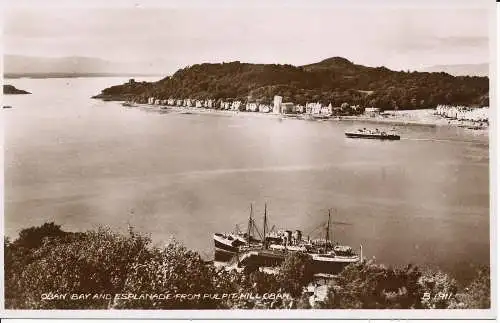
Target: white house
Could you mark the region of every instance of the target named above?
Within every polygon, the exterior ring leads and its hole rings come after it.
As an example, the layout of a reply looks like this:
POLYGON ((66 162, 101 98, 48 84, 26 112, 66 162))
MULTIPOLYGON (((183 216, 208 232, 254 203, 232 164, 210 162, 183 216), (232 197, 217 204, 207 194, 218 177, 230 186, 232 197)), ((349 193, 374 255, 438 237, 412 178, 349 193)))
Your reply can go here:
POLYGON ((312 110, 312 114, 320 114, 321 112, 322 105, 318 102, 318 103, 313 104, 312 110))
POLYGON ((316 103, 307 103, 305 109, 306 113, 309 114, 320 114, 321 112, 322 105, 318 102, 316 103))
POLYGON ((368 113, 379 113, 380 111, 380 109, 379 108, 369 107, 365 109, 365 112, 368 113))
POLYGON ((265 113, 269 113, 271 111, 271 107, 269 105, 261 104, 259 106, 259 112, 265 113))
POLYGON ((246 106, 246 111, 256 112, 258 109, 257 103, 253 102, 251 103, 247 103, 246 106))
POLYGON ((273 101, 273 113, 276 114, 280 114, 281 112, 281 106, 283 98, 281 96, 275 95, 273 101))
POLYGON ((331 103, 327 106, 321 107, 320 113, 323 115, 326 115, 331 116, 333 113, 333 109, 331 103))
POLYGON ((231 110, 239 110, 239 109, 241 105, 241 101, 233 101, 231 105, 231 110))

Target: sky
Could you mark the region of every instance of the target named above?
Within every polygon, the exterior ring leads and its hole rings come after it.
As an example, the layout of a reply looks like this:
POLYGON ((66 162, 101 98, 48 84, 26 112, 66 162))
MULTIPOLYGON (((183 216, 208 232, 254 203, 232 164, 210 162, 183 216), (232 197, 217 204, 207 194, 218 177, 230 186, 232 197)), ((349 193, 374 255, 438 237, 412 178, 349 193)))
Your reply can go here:
POLYGON ((39 2, 17 0, 4 9, 3 42, 4 54, 13 54, 49 57, 78 56, 95 57, 116 62, 137 62, 156 66, 169 73, 188 65, 206 62, 238 61, 256 63, 274 63, 300 65, 313 63, 332 56, 344 57, 356 63, 371 66, 384 66, 397 70, 417 69, 434 65, 484 63, 489 61, 489 37, 492 1, 474 1, 474 5, 456 0, 453 4, 443 1, 405 1, 401 3, 376 1, 370 3, 356 2, 287 1, 262 2, 258 1, 216 1, 208 3, 201 1, 182 2, 168 1, 160 3, 149 1, 108 1, 104 6, 92 1, 78 3, 66 0, 62 8, 62 2, 49 1, 39 2))

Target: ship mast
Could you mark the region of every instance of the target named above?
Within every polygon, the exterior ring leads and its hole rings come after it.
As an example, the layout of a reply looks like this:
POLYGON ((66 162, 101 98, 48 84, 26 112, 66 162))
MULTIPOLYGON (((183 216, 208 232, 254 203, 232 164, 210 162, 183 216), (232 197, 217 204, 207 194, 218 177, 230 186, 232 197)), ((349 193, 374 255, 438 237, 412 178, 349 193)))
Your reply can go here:
POLYGON ((330 226, 331 211, 329 208, 328 213, 328 219, 326 231, 325 242, 325 253, 326 253, 328 245, 329 240, 330 226))
POLYGON ((253 220, 252 219, 253 210, 253 206, 254 205, 250 204, 250 214, 248 223, 247 232, 247 244, 250 245, 251 236, 251 232, 253 220))
POLYGON ((263 230, 263 248, 266 249, 266 234, 267 218, 267 203, 265 203, 264 221, 263 230))

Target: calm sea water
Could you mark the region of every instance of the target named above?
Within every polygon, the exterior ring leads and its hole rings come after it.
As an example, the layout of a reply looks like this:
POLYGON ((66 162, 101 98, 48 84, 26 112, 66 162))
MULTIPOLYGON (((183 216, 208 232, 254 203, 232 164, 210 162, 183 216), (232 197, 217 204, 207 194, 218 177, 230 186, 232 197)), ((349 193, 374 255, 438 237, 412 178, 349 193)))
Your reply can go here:
POLYGON ((346 129, 374 126, 369 124, 346 122, 318 122, 247 117, 169 114, 126 108, 117 103, 89 99, 105 87, 126 81, 118 78, 36 79, 7 80, 11 84, 34 93, 26 96, 5 96, 3 104, 15 107, 2 111, 5 127, 5 233, 14 238, 20 229, 50 221, 60 224, 67 230, 84 230, 103 225, 122 231, 130 224, 140 231, 150 233, 156 243, 162 243, 172 236, 208 257, 212 254, 212 233, 231 230, 238 224, 243 228, 248 216, 250 203, 254 203, 255 217, 259 221, 263 214, 264 202, 268 203, 270 223, 279 228, 301 228, 305 235, 319 236, 329 208, 334 208, 333 221, 349 223, 333 226, 334 239, 356 247, 362 244, 364 255, 386 264, 417 263, 440 267, 460 277, 467 275, 471 265, 489 264, 489 156, 488 137, 466 129, 442 127, 397 127, 403 138, 400 142, 388 142, 348 139, 343 136, 346 129))

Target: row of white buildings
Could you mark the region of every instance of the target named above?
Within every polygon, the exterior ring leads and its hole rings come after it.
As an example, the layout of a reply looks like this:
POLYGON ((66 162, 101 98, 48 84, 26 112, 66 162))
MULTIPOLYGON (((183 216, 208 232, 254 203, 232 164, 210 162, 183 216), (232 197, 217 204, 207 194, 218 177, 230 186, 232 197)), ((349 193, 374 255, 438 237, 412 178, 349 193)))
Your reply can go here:
MULTIPOLYGON (((200 100, 194 99, 176 99, 172 98, 166 99, 160 99, 153 97, 148 97, 148 104, 153 105, 159 105, 183 107, 189 107, 215 109, 225 110, 257 112, 265 113, 284 114, 306 114, 330 116, 335 112, 343 111, 346 107, 333 107, 331 103, 327 106, 325 106, 318 102, 314 103, 308 103, 305 105, 295 104, 291 102, 283 102, 283 98, 280 96, 274 96, 273 103, 272 105, 265 104, 254 101, 249 101, 245 103, 239 100, 218 100, 218 101, 211 99, 200 100)), ((359 106, 348 106, 351 111, 357 111, 361 109, 359 106)))
POLYGON ((437 105, 435 114, 448 118, 453 119, 464 121, 487 122, 489 119, 489 111, 488 107, 478 108, 472 108, 464 106, 457 106, 437 105))
POLYGON ((182 99, 159 99, 152 97, 148 97, 148 105, 163 105, 172 106, 185 107, 208 108, 215 108, 215 100, 210 99, 204 100, 182 99))

